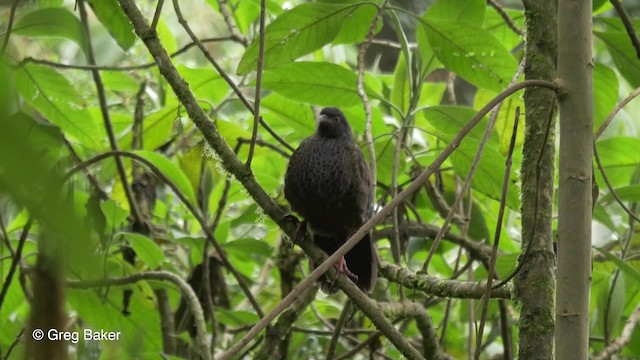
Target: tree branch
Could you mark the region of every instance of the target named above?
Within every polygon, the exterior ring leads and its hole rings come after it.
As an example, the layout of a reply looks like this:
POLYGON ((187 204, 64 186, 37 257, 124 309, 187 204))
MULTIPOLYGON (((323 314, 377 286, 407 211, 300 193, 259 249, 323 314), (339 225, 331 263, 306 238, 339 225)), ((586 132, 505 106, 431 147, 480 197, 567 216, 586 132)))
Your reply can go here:
POLYGON ((148 280, 154 280, 167 281, 176 285, 184 296, 193 314, 196 331, 196 347, 200 356, 204 359, 211 359, 208 349, 206 337, 206 328, 203 310, 197 297, 190 285, 178 276, 170 272, 164 271, 150 271, 138 273, 127 277, 94 280, 68 281, 66 286, 76 289, 88 289, 98 287, 127 285, 141 281, 148 280))

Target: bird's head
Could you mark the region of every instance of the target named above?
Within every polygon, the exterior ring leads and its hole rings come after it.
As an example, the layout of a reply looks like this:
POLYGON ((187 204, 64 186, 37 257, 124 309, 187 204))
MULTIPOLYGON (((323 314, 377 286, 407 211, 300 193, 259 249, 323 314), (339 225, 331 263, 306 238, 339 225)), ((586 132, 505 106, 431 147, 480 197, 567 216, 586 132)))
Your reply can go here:
POLYGON ((352 135, 351 129, 343 113, 337 108, 329 107, 321 110, 319 118, 317 133, 322 137, 333 138, 343 137, 351 139, 352 135))

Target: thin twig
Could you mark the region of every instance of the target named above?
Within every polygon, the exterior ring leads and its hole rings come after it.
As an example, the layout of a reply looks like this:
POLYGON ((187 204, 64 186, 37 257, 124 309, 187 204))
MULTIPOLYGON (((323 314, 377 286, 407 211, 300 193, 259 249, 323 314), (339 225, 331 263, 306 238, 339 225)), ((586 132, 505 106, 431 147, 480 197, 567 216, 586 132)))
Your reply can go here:
POLYGON ((640 93, 640 88, 636 88, 624 99, 619 103, 618 103, 605 120, 600 126, 594 135, 594 141, 598 139, 610 124, 619 111, 631 101, 637 97, 640 93))
MULTIPOLYGON (((461 235, 456 234, 447 229, 442 238, 463 248, 471 255, 471 257, 488 264, 489 259, 491 255, 491 247, 484 244, 461 235)), ((411 222, 401 224, 399 230, 402 235, 406 236, 435 238, 440 230, 442 228, 428 224, 419 224, 411 222)), ((375 240, 392 236, 393 227, 388 227, 374 231, 372 237, 375 240)))
POLYGON ((609 359, 609 357, 622 351, 625 346, 630 342, 634 330, 640 321, 640 305, 638 305, 631 314, 627 320, 623 329, 621 335, 612 342, 600 353, 593 360, 604 360, 609 359))
POLYGON ((441 348, 438 343, 437 336, 430 317, 422 304, 416 302, 402 301, 393 303, 381 303, 379 304, 386 316, 394 318, 401 318, 410 317, 414 319, 417 327, 422 337, 422 343, 423 353, 426 359, 439 360, 445 358, 441 348))
POLYGON ((208 349, 206 337, 206 329, 204 313, 196 294, 189 284, 177 275, 167 271, 147 271, 120 278, 113 278, 93 280, 67 281, 67 286, 76 289, 88 289, 97 287, 129 285, 140 281, 153 280, 167 281, 176 285, 179 289, 187 301, 187 303, 192 312, 196 329, 196 343, 199 355, 204 359, 211 359, 208 349))
POLYGON ((640 40, 637 35, 633 24, 628 13, 622 4, 619 0, 610 0, 610 2, 613 6, 618 14, 625 28, 630 39, 632 45, 636 51, 636 55, 640 60, 640 40))
POLYGON ((176 185, 167 178, 161 171, 145 158, 133 153, 122 151, 111 151, 99 155, 79 165, 66 174, 65 181, 76 172, 93 164, 112 156, 117 156, 128 157, 142 163, 154 172, 153 173, 169 186, 176 195, 184 204, 198 222, 206 236, 208 241, 213 245, 219 256, 224 266, 229 270, 236 280, 241 289, 254 308, 256 312, 260 317, 265 316, 260 306, 248 287, 241 274, 233 266, 226 255, 223 249, 216 240, 212 231, 207 226, 206 220, 201 216, 197 208, 185 196, 176 185))
MULTIPOLYGON (((51 61, 48 60, 36 59, 32 57, 26 57, 17 64, 15 66, 19 68, 28 63, 33 63, 62 69, 79 70, 94 70, 109 71, 122 71, 141 70, 150 68, 157 65, 155 62, 151 62, 137 65, 121 66, 82 65, 64 64, 51 61)), ((197 44, 195 42, 191 42, 175 52, 169 55, 170 59, 176 57, 186 52, 197 44)), ((206 43, 226 41, 233 40, 229 37, 214 37, 212 38, 199 39, 202 44, 206 43)))
POLYGON ((247 46, 248 42, 246 38, 240 33, 236 25, 235 21, 233 17, 229 12, 227 0, 218 0, 218 6, 220 11, 223 16, 224 20, 228 27, 231 33, 234 38, 245 46, 247 46))
POLYGON ((0 293, 0 309, 1 309, 13 277, 18 265, 21 260, 22 256, 22 252, 28 236, 32 224, 32 220, 33 219, 29 218, 26 223, 21 234, 17 248, 12 260, 7 276, 3 283, 2 291, 0 293))
MULTIPOLYGON (((258 127, 261 116, 260 115, 260 110, 261 92, 264 58, 265 36, 265 14, 266 2, 265 0, 261 0, 260 5, 259 36, 259 50, 257 60, 256 81, 254 101, 254 120, 250 145, 248 157, 246 163, 247 167, 250 167, 255 148, 255 144, 258 133, 258 127)), ((222 0, 221 0, 220 6, 222 7, 222 0)))
MULTIPOLYGON (((111 149, 118 152, 119 148, 110 117, 104 86, 99 71, 93 68, 91 71, 95 83, 104 124, 108 137, 111 149)), ((125 166, 120 158, 116 155, 115 159, 120 179, 128 202, 130 206, 131 212, 136 222, 144 224, 145 220, 141 214, 140 210, 134 196, 130 185, 128 181, 125 166)), ((84 0, 81 0, 78 7, 84 32, 86 38, 87 52, 86 56, 89 64, 96 65, 96 61, 92 47, 91 37, 84 0)))
POLYGON ((488 305, 492 289, 492 283, 495 273, 495 269, 497 258, 497 254, 499 246, 500 235, 502 230, 502 225, 507 199, 512 159, 514 149, 517 136, 517 132, 520 113, 520 107, 517 107, 516 110, 514 124, 505 166, 505 174, 503 178, 503 184, 500 204, 494 237, 492 252, 489 265, 487 281, 485 293, 482 300, 482 307, 478 332, 476 339, 476 344, 475 359, 479 360, 482 347, 483 332, 488 309, 488 305))
POLYGON ((4 357, 6 359, 10 359, 10 355, 15 347, 21 342, 22 336, 24 332, 24 327, 23 327, 18 334, 15 339, 9 347, 4 357))
POLYGON ((9 19, 2 46, 0 49, 0 58, 3 58, 7 47, 12 30, 13 24, 15 17, 16 10, 20 0, 14 0, 11 7, 10 12, 9 19))
MULTIPOLYGON (((540 189, 540 181, 543 155, 550 134, 554 116, 554 110, 556 106, 557 99, 554 98, 550 107, 549 108, 549 114, 546 125, 545 134, 536 163, 535 178, 535 188, 533 193, 537 195, 533 197, 532 215, 534 213, 531 229, 536 229, 538 221, 538 213, 539 201, 538 201, 540 189)), ((518 274, 527 261, 533 247, 533 244, 535 231, 532 230, 526 244, 526 249, 521 253, 521 258, 513 271, 497 284, 493 286, 494 290, 499 288, 506 284, 518 274)))
POLYGON ((365 66, 365 59, 367 50, 370 45, 377 28, 377 24, 384 11, 384 7, 389 0, 385 0, 382 5, 378 8, 377 13, 370 25, 367 35, 359 50, 357 58, 358 75, 357 82, 357 92, 363 103, 366 118, 365 121, 365 135, 369 157, 370 179, 371 194, 375 194, 375 188, 377 172, 375 147, 372 135, 372 119, 371 106, 364 86, 365 66))
MULTIPOLYGON (((438 246, 444 234, 455 214, 456 209, 459 205, 464 193, 470 188, 471 180, 475 174, 475 170, 478 165, 483 152, 484 148, 488 142, 496 122, 502 103, 499 103, 492 111, 484 133, 477 150, 473 161, 459 195, 455 199, 440 231, 434 240, 421 271, 425 273, 428 272, 428 265, 438 246)), ((520 63, 517 70, 513 76, 510 85, 514 85, 517 81, 521 73, 524 69, 524 58, 520 63)))
POLYGON ((509 28, 513 31, 519 36, 523 36, 523 34, 522 30, 518 28, 503 8, 501 4, 497 3, 497 1, 495 0, 487 0, 487 3, 495 9, 497 13, 501 16, 509 28))
POLYGON ((158 1, 151 26, 152 31, 156 31, 157 25, 159 21, 161 14, 164 2, 164 0, 158 0, 158 1))
POLYGON ((335 355, 335 351, 342 331, 345 326, 348 319, 353 313, 353 304, 349 299, 342 310, 340 317, 339 317, 334 329, 327 352, 326 360, 333 360, 335 355))
MULTIPOLYGON (((252 197, 277 224, 292 236, 297 225, 286 218, 283 209, 270 198, 259 185, 253 175, 235 155, 213 125, 188 89, 186 82, 181 78, 162 47, 157 37, 149 32, 149 27, 133 0, 118 0, 125 13, 133 23, 135 31, 143 41, 154 58, 158 60, 159 71, 173 89, 192 120, 202 132, 205 138, 220 157, 223 167, 237 178, 252 197)), ((538 80, 530 80, 509 87, 484 107, 461 131, 437 158, 433 165, 428 168, 410 185, 378 213, 368 221, 339 249, 296 287, 273 311, 258 322, 237 345, 228 351, 227 355, 235 354, 252 339, 283 310, 289 306, 288 299, 293 300, 302 291, 310 286, 326 271, 332 272, 334 263, 349 250, 367 233, 390 213, 392 209, 402 203, 407 197, 420 188, 429 177, 445 160, 453 152, 460 142, 490 109, 514 92, 530 86, 541 86, 554 90, 558 88, 553 82, 538 80)), ((338 285, 361 307, 371 301, 349 280, 344 280, 341 276, 338 280, 338 285)), ((388 336, 394 335, 393 329, 389 329, 382 319, 376 325, 388 336)), ((391 339, 396 346, 404 346, 405 340, 400 334, 400 339, 391 339)), ((304 248, 307 253, 311 253, 311 244, 304 248)))
MULTIPOLYGON (((206 49, 190 27, 188 23, 184 18, 180 9, 179 2, 178 0, 173 0, 174 9, 179 22, 205 57, 214 67, 220 76, 224 79, 246 108, 255 116, 256 111, 243 93, 231 78, 211 55, 207 49, 206 49)), ((283 139, 272 129, 269 126, 260 116, 259 118, 260 124, 264 127, 266 131, 270 133, 275 139, 292 152, 296 150, 283 139)))
POLYGON ((638 222, 640 222, 640 218, 624 204, 624 202, 619 196, 611 183, 608 178, 605 172, 598 153, 595 141, 593 145, 594 156, 597 166, 607 187, 609 191, 616 201, 627 214, 633 219, 638 222))
MULTIPOLYGON (((281 149, 275 145, 261 139, 256 139, 254 143, 256 145, 270 149, 287 159, 289 159, 291 155, 285 151, 281 149)), ((238 138, 238 142, 242 144, 250 144, 252 140, 253 139, 242 138, 238 138)))

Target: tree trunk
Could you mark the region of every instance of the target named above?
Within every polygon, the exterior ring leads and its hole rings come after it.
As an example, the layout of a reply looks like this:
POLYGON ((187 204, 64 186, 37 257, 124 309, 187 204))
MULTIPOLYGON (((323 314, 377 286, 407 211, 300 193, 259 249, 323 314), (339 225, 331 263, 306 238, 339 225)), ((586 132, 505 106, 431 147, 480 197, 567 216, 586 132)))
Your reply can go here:
MULTIPOLYGON (((523 254, 518 261, 525 261, 515 281, 516 293, 521 306, 519 332, 518 359, 553 359, 554 319, 554 256, 552 244, 552 223, 554 188, 555 140, 555 94, 547 89, 537 88, 527 88, 524 96, 526 116, 525 133, 521 171, 522 183, 522 244, 523 254)), ((524 2, 527 28, 525 79, 541 79, 553 81, 556 71, 557 43, 556 0, 530 0, 524 2)))
POLYGON ((593 106, 591 37, 592 5, 590 1, 572 0, 559 0, 559 42, 558 75, 562 87, 559 99, 561 120, 560 126, 559 202, 558 217, 558 275, 556 320, 557 324, 556 347, 558 359, 588 359, 589 313, 589 304, 591 273, 592 171, 593 133, 593 106))

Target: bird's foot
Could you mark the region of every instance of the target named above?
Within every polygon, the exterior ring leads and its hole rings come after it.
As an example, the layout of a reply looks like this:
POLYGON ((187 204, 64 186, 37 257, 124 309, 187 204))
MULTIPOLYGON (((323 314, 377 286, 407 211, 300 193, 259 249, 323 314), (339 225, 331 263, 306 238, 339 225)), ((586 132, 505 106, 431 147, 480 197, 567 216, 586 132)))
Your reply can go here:
POLYGON ((349 270, 345 261, 344 257, 341 257, 336 263, 334 266, 336 269, 336 274, 332 282, 331 287, 334 287, 336 282, 340 275, 344 273, 345 275, 355 283, 357 283, 358 279, 358 276, 349 270))
POLYGON ((293 244, 295 245, 301 242, 304 236, 307 231, 307 221, 305 220, 306 221, 299 222, 295 234, 294 233, 293 244))

